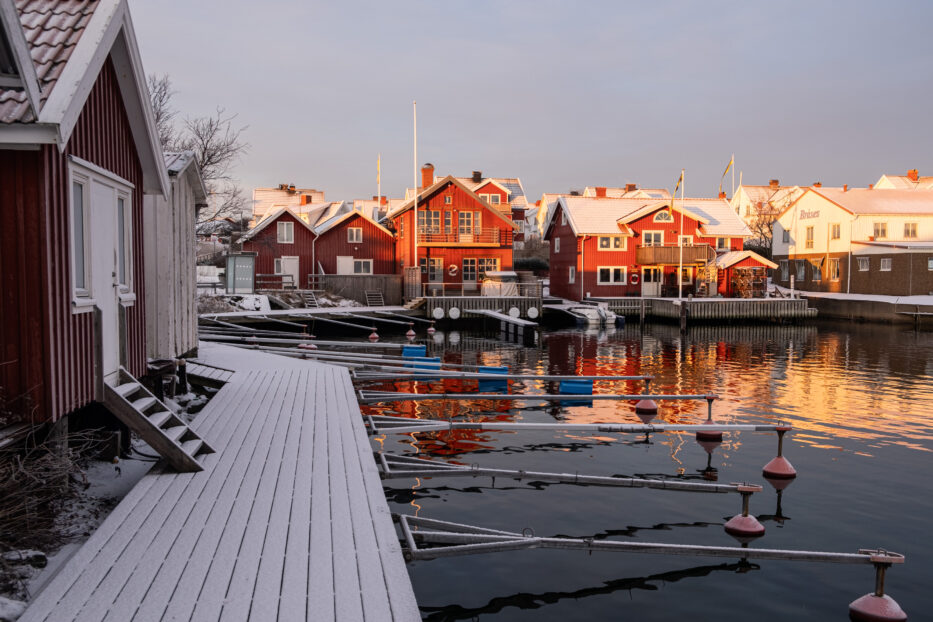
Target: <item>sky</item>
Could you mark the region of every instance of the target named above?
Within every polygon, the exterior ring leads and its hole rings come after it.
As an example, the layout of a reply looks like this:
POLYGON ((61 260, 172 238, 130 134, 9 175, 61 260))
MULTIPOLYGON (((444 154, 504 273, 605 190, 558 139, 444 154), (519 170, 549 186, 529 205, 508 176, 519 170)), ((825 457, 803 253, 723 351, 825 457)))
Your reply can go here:
MULTIPOLYGON (((412 101, 417 100, 418 163, 433 162, 437 174, 519 177, 532 202, 543 193, 630 183, 672 189, 683 168, 687 196, 715 196, 724 168, 735 153, 736 183, 767 184, 770 178, 789 185, 868 186, 884 173, 903 174, 912 167, 933 175, 933 127, 929 115, 933 92, 932 3, 838 1, 730 2, 635 2, 483 0, 302 1, 129 0, 145 71, 169 76, 176 91, 173 102, 181 117, 208 115, 219 106, 234 114, 250 147, 233 172, 244 189, 287 183, 324 190, 329 201, 375 196, 377 154, 381 154, 383 195, 400 198, 413 179, 412 101)), ((731 194, 731 173, 722 186, 731 194)))

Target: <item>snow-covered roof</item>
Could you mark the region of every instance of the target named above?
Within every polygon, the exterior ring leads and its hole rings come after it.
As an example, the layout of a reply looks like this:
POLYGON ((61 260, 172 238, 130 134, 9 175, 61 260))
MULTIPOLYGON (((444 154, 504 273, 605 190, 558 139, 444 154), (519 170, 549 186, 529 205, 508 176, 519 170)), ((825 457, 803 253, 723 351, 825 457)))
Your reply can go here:
POLYGON ((880 189, 903 189, 907 190, 924 189, 933 189, 933 176, 918 176, 916 181, 905 175, 891 175, 883 174, 874 187, 880 189))
POLYGON ((872 241, 862 241, 852 240, 852 245, 859 245, 881 247, 896 249, 902 248, 912 250, 933 250, 933 241, 921 241, 917 240, 901 241, 882 241, 878 240, 872 241))
POLYGON ((253 227, 242 236, 241 241, 245 242, 253 238, 272 223, 278 220, 279 217, 286 213, 290 214, 293 217, 303 226, 311 232, 315 233, 313 226, 308 223, 298 214, 293 211, 291 207, 281 207, 253 227))
POLYGON ((717 268, 721 269, 725 269, 748 258, 752 259, 765 266, 773 269, 778 267, 777 264, 750 250, 745 250, 741 251, 731 251, 718 255, 716 259, 717 268))
MULTIPOLYGON (((491 206, 476 194, 458 178, 451 176, 446 177, 436 180, 435 183, 418 193, 417 198, 419 206, 428 197, 443 188, 450 182, 458 186, 477 202, 483 205, 488 206, 490 211, 502 220, 508 223, 513 229, 517 229, 517 224, 499 210, 491 206)), ((401 204, 394 209, 388 212, 387 217, 394 217, 410 208, 414 207, 415 198, 413 197, 401 204)))
POLYGON ((328 219, 320 221, 313 229, 314 234, 321 235, 332 229, 349 218, 358 216, 368 221, 373 225, 381 230, 390 236, 394 235, 391 231, 378 223, 375 219, 371 217, 363 210, 349 209, 333 216, 328 219))
POLYGON ((834 203, 843 209, 855 215, 889 214, 922 215, 933 215, 933 189, 926 190, 922 189, 911 190, 897 189, 876 189, 858 188, 846 190, 834 188, 812 188, 808 190, 834 203))
MULTIPOLYGON (((683 200, 683 208, 689 213, 693 214, 706 221, 701 227, 702 233, 709 236, 728 237, 750 237, 752 233, 746 224, 734 211, 725 199, 715 198, 688 198, 683 200)), ((675 208, 681 207, 680 199, 674 199, 675 208)))
POLYGON ((527 200, 521 182, 519 178, 505 178, 483 177, 479 182, 475 182, 472 177, 456 177, 464 186, 474 192, 479 188, 491 181, 508 192, 508 201, 511 207, 524 209, 527 205, 527 200))
POLYGON ((179 152, 165 152, 163 155, 167 172, 170 176, 176 177, 185 172, 189 183, 194 193, 196 202, 200 205, 206 205, 207 197, 208 194, 193 151, 188 150, 179 152))
MULTIPOLYGON (((636 188, 629 190, 625 187, 606 187, 606 198, 636 198, 659 199, 667 199, 671 198, 670 192, 666 189, 660 188, 636 188)), ((596 187, 586 186, 582 196, 587 197, 596 197, 596 187)))

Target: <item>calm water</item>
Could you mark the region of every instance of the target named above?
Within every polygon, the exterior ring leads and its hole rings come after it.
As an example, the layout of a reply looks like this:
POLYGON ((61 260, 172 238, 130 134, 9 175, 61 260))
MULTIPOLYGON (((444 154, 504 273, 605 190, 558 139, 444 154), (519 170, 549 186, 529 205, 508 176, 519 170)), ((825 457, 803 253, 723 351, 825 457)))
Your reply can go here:
MULTIPOLYGON (((636 476, 675 476, 702 481, 714 469, 719 482, 749 481, 764 484, 765 491, 752 496, 751 510, 768 529, 752 546, 854 552, 863 547, 881 547, 907 554, 907 563, 889 570, 886 589, 914 620, 933 619, 933 537, 931 533, 933 444, 933 334, 891 328, 842 325, 782 327, 697 327, 684 339, 673 326, 649 326, 642 332, 637 325, 610 331, 572 330, 547 333, 537 348, 522 348, 461 333, 435 334, 436 349, 447 361, 509 366, 511 370, 555 374, 654 375, 653 392, 720 394, 713 416, 727 422, 762 423, 790 422, 796 428, 785 440, 785 453, 800 475, 780 496, 761 476, 761 467, 776 454, 774 433, 731 433, 710 457, 690 434, 655 434, 646 445, 642 436, 605 436, 552 432, 465 432, 390 436, 382 440, 387 451, 453 462, 503 468, 636 476)), ((847 603, 874 588, 872 566, 721 559, 547 550, 533 550, 420 561, 408 565, 423 617, 429 620, 847 620, 847 603)), ((392 511, 515 531, 531 526, 537 535, 735 546, 721 525, 740 510, 740 496, 633 489, 616 489, 468 478, 390 480, 386 489, 392 511)), ((373 408, 374 412, 434 418, 455 416, 534 421, 637 422, 631 403, 596 402, 593 407, 558 408, 541 404, 421 402, 373 408)), ((661 404, 660 421, 699 423, 705 418, 705 403, 661 404)), ((640 384, 597 385, 596 392, 638 392, 640 384)), ((545 384, 529 384, 528 391, 545 391, 545 384)), ((456 381, 448 381, 447 390, 460 388, 456 381)))

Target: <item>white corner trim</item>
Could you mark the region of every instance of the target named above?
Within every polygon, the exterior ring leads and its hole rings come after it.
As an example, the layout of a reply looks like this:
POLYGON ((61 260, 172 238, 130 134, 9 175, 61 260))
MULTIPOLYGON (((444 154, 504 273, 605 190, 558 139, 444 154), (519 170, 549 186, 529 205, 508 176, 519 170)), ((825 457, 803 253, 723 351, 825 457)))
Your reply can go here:
POLYGON ((72 306, 71 310, 72 314, 79 314, 92 312, 97 305, 97 301, 93 298, 77 297, 72 298, 72 306))
POLYGON ((53 125, 37 123, 24 124, 22 123, 14 123, 12 124, 0 124, 0 144, 30 145, 49 144, 54 144, 58 142, 58 134, 57 127, 53 125))
POLYGON ((95 174, 121 185, 130 190, 135 190, 134 184, 110 171, 90 162, 76 156, 70 154, 69 159, 70 162, 95 174))
POLYGON ((6 32, 13 54, 29 103, 34 114, 38 119, 41 96, 35 66, 30 54, 28 45, 19 18, 18 12, 13 3, 0 2, 0 26, 6 32))

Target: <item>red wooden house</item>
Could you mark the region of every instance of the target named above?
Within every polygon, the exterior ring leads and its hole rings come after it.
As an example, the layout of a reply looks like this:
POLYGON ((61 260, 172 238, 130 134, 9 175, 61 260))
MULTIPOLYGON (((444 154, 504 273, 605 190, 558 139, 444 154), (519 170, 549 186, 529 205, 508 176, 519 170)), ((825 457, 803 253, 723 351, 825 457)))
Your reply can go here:
POLYGON ((550 241, 550 290, 552 294, 571 300, 628 296, 646 296, 713 295, 718 256, 731 251, 741 251, 745 239, 752 234, 724 199, 688 199, 684 202, 641 198, 559 197, 557 206, 545 226, 545 238, 550 241), (682 283, 678 284, 678 269, 682 265, 682 283))
MULTIPOLYGON (((415 225, 415 198, 408 201, 387 215, 398 236, 397 259, 399 272, 416 265, 420 267, 421 282, 427 286, 427 291, 454 293, 478 293, 486 272, 512 270, 512 251, 513 235, 517 228, 511 217, 511 208, 508 203, 502 203, 502 209, 496 208, 467 187, 457 178, 450 176, 434 181, 432 165, 422 168, 423 186, 417 197, 417 232, 415 225)), ((487 192, 495 192, 491 184, 487 192)))
MULTIPOLYGON (((395 274, 395 235, 368 214, 366 210, 355 210, 348 201, 279 208, 249 231, 243 238, 243 251, 257 253, 255 268, 257 275, 291 275, 285 282, 299 288, 308 288, 310 274, 395 274)), ((277 286, 281 283, 281 279, 272 281, 277 286)))
POLYGON ((165 195, 169 186, 126 0, 38 2, 0 2, 0 207, 3 219, 0 237, 0 395, 8 410, 34 422, 53 421, 101 397, 103 381, 113 379, 121 365, 137 376, 146 370, 146 335, 142 219, 143 194, 165 195))

